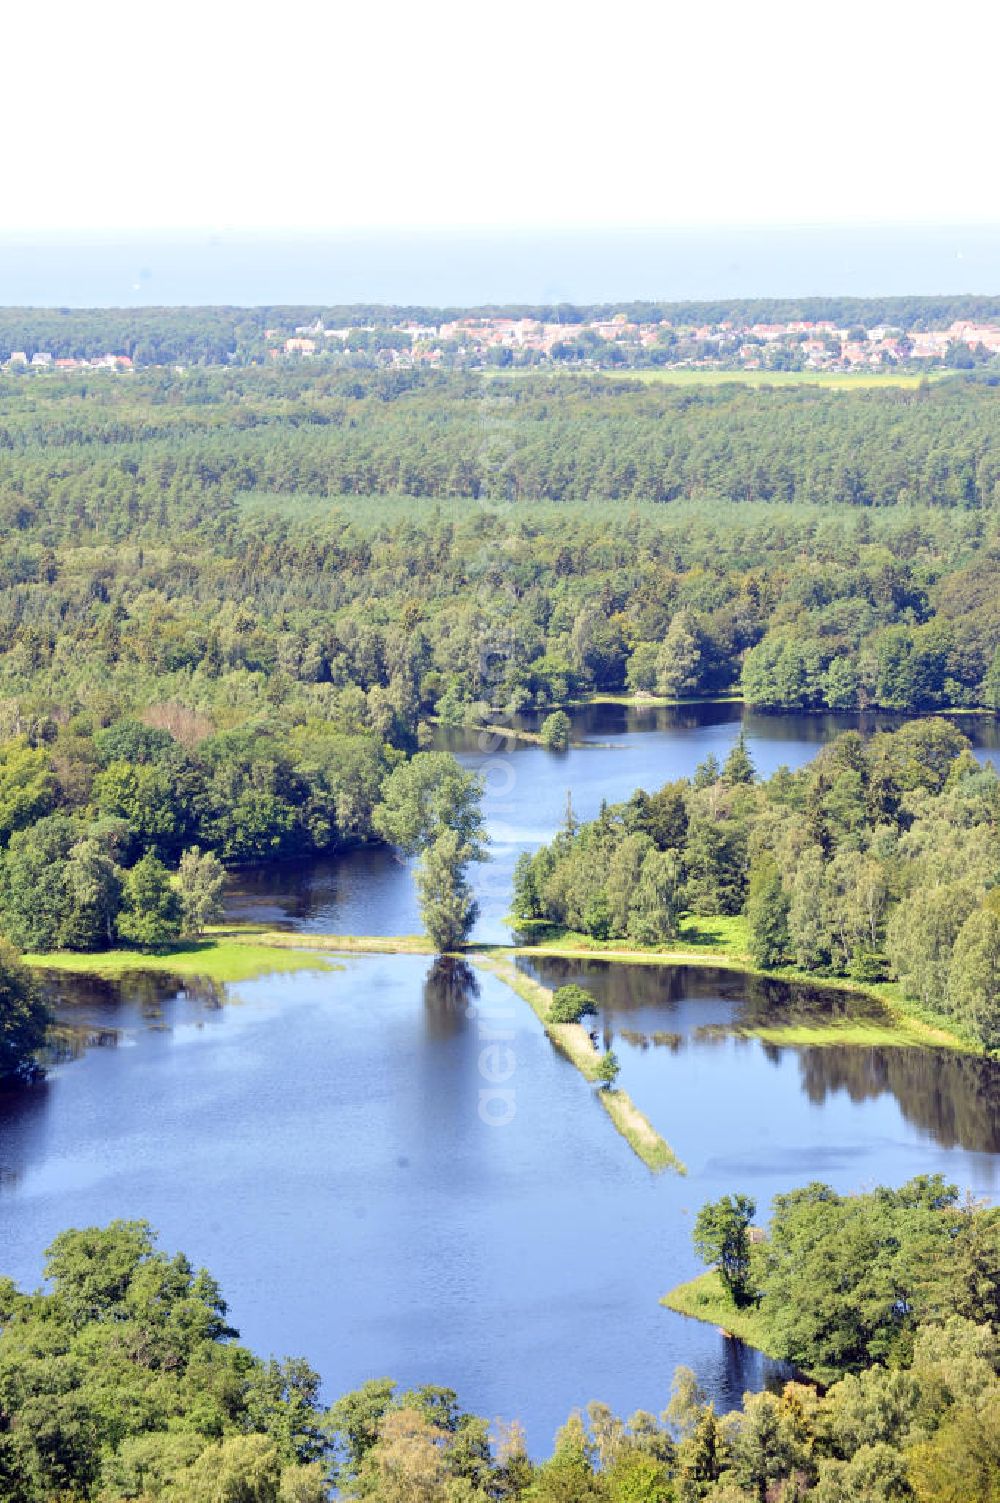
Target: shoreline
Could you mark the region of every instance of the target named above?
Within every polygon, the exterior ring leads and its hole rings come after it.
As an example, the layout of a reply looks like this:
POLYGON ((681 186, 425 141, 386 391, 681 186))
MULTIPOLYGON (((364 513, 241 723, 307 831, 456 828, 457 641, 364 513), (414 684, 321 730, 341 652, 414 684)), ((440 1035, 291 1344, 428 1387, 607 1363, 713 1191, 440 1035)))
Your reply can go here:
POLYGON ((551 708, 578 709, 596 705, 617 705, 629 708, 688 708, 713 705, 738 704, 753 713, 766 716, 801 715, 814 717, 830 715, 871 716, 886 715, 899 717, 904 722, 939 717, 979 717, 1000 719, 1000 710, 983 705, 967 706, 951 706, 915 711, 894 709, 873 705, 835 709, 829 706, 809 707, 781 705, 761 705, 747 701, 742 693, 735 689, 729 693, 683 698, 670 698, 649 693, 625 694, 595 693, 551 708))
POLYGON ((751 1306, 741 1310, 736 1307, 725 1290, 716 1269, 710 1269, 692 1279, 678 1284, 658 1299, 660 1305, 676 1314, 714 1326, 727 1338, 739 1340, 777 1361, 785 1360, 774 1348, 758 1308, 751 1306))
POLYGON ((897 982, 863 983, 844 977, 818 975, 792 967, 769 970, 758 968, 747 954, 734 948, 733 940, 722 937, 684 947, 682 934, 679 946, 657 950, 615 947, 577 934, 511 947, 516 954, 637 965, 666 965, 725 970, 766 981, 770 980, 840 992, 874 1001, 887 1016, 887 1025, 864 1018, 852 1023, 778 1024, 731 1030, 747 1037, 759 1037, 765 1042, 821 1045, 852 1042, 896 1046, 943 1048, 984 1058, 986 1051, 967 1037, 945 1017, 929 1016, 899 995, 897 982))
MULTIPOLYGON (((857 1046, 938 1048, 982 1058, 987 1052, 967 1038, 945 1018, 929 1017, 899 996, 895 983, 865 984, 841 977, 825 977, 787 967, 777 970, 760 970, 723 935, 697 946, 653 950, 619 949, 575 935, 533 944, 472 944, 460 953, 472 964, 507 962, 519 956, 587 960, 628 965, 664 965, 723 970, 765 981, 769 980, 830 990, 874 1001, 885 1015, 885 1022, 869 1018, 822 1023, 789 1022, 728 1030, 734 1034, 779 1046, 857 1046)), ((234 982, 273 973, 330 968, 331 963, 317 957, 360 954, 434 955, 434 945, 423 935, 388 936, 320 934, 247 925, 210 930, 203 939, 157 952, 129 950, 27 954, 24 961, 35 970, 95 975, 110 978, 148 970, 234 982), (275 951, 294 952, 275 964, 275 951)), ((527 1001, 547 1029, 579 1028, 591 1050, 588 1033, 578 1025, 550 1025, 527 989, 531 979, 508 964, 503 979, 527 1001)), ((552 1033, 553 1041, 586 1074, 580 1042, 552 1033)), ((533 983, 547 997, 552 994, 539 983, 533 983)))
POLYGON ((181 979, 196 977, 222 984, 252 980, 271 974, 288 974, 308 970, 339 970, 334 958, 328 959, 306 946, 289 947, 290 954, 279 956, 281 947, 261 938, 251 931, 244 940, 229 934, 195 940, 153 952, 119 949, 91 952, 62 951, 24 955, 23 960, 33 971, 53 975, 61 974, 87 975, 109 980, 149 972, 173 975, 181 979))
MULTIPOLYGON (((528 705, 525 712, 544 716, 557 710, 578 710, 605 705, 624 707, 628 709, 663 708, 695 708, 700 706, 739 705, 753 713, 765 716, 798 715, 813 717, 836 715, 863 717, 870 716, 894 716, 905 722, 937 717, 982 718, 1000 719, 1000 710, 984 705, 940 707, 916 711, 896 709, 875 705, 835 708, 828 706, 761 705, 748 701, 737 687, 728 692, 677 698, 660 695, 652 692, 620 693, 598 692, 545 705, 528 705)), ((433 713, 424 718, 431 724, 443 730, 485 731, 541 745, 539 732, 486 722, 448 724, 433 713)), ((503 714, 499 706, 494 713, 503 714)))

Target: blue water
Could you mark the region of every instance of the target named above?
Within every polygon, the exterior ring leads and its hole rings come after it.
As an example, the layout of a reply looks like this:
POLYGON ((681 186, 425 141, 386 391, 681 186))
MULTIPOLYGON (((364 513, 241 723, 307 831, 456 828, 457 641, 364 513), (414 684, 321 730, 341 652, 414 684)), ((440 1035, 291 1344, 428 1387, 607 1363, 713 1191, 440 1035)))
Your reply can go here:
POLYGON ((83 306, 389 302, 449 306, 487 302, 543 303, 627 299, 669 300, 822 295, 993 294, 1000 292, 1000 226, 760 226, 710 229, 526 231, 440 233, 411 231, 284 236, 230 232, 116 235, 8 234, 0 238, 0 302, 8 305, 83 306))
MULTIPOLYGON (((533 1450, 543 1452, 570 1408, 598 1397, 622 1412, 664 1406, 675 1364, 689 1364, 722 1408, 775 1373, 743 1345, 660 1309, 658 1295, 696 1270, 689 1229, 702 1202, 734 1189, 755 1195, 764 1215, 772 1195, 821 1176, 846 1191, 937 1170, 980 1195, 1000 1190, 1000 1068, 993 1062, 911 1049, 776 1048, 732 1034, 766 1015, 845 1007, 845 997, 710 970, 535 961, 549 985, 580 979, 599 1001, 596 1027, 621 1058, 623 1085, 686 1162, 690 1175, 652 1178, 612 1129, 591 1088, 550 1045, 527 1006, 492 977, 405 956, 351 959, 342 971, 266 977, 225 991, 148 975, 121 985, 61 978, 55 983, 62 1018, 87 1034, 91 1045, 35 1091, 0 1099, 0 1271, 30 1286, 41 1276, 42 1249, 62 1227, 141 1215, 220 1278, 243 1336, 259 1352, 305 1354, 323 1374, 330 1397, 372 1376, 447 1383, 483 1415, 523 1418, 533 1450), (502 1130, 480 1119, 484 1031, 492 1023, 512 1032, 514 1114, 502 1130)), ((561 756, 521 741, 497 752, 486 806, 497 860, 475 872, 486 934, 502 934, 515 852, 550 835, 563 816, 567 786, 581 818, 595 814, 601 803, 691 772, 710 752, 722 758, 743 727, 760 773, 804 762, 847 722, 841 717, 750 715, 735 704, 641 711, 596 706, 574 715, 575 746, 561 756)), ((237 877, 232 912, 315 931, 406 933, 419 928, 411 871, 390 851, 372 848, 333 861, 277 865, 237 877)), ((482 768, 489 756, 465 732, 447 736, 469 766, 482 768)), ((997 747, 996 721, 969 721, 981 756, 997 747)))
MULTIPOLYGON (((658 1306, 662 1292, 698 1271, 690 1230, 701 1203, 733 1190, 755 1195, 763 1218, 773 1194, 820 1177, 845 1192, 938 1170, 978 1194, 995 1194, 1000 1180, 1000 1066, 912 1049, 778 1049, 728 1035, 726 1026, 760 1005, 743 978, 682 967, 574 967, 602 1004, 597 1023, 622 1060, 622 1083, 686 1162, 689 1174, 652 1176, 613 1129, 592 1088, 550 1044, 527 1005, 490 974, 403 956, 352 958, 341 971, 266 977, 216 994, 153 976, 119 985, 60 977, 60 1015, 103 1043, 57 1068, 42 1088, 0 1099, 0 1271, 30 1288, 41 1277, 43 1249, 63 1227, 145 1216, 160 1230, 165 1249, 181 1249, 216 1273, 244 1339, 261 1354, 304 1354, 322 1374, 329 1398, 375 1375, 454 1386, 467 1406, 488 1417, 522 1418, 537 1455, 573 1407, 599 1397, 622 1413, 665 1406, 675 1365, 689 1364, 721 1409, 733 1406, 776 1371, 759 1353, 658 1306), (484 1053, 496 1028, 504 1035, 502 1127, 483 1123, 484 1053)), ((542 962, 552 982, 569 973, 566 962, 542 962)))

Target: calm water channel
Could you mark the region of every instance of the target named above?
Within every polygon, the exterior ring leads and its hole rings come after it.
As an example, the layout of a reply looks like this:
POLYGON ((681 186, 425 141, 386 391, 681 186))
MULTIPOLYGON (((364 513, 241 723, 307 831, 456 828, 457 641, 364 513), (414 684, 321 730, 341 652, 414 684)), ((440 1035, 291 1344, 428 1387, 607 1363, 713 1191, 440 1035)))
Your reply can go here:
MULTIPOLYGON (((473 874, 481 911, 474 938, 492 943, 510 938, 504 919, 508 909, 513 866, 519 852, 550 839, 564 819, 568 791, 578 818, 594 818, 602 803, 626 800, 638 786, 651 792, 671 779, 689 775, 711 754, 722 762, 742 729, 759 775, 769 776, 783 764, 795 769, 811 759, 821 745, 845 729, 858 728, 867 733, 901 724, 900 716, 755 714, 734 703, 637 710, 615 705, 598 705, 574 712, 574 743, 560 755, 527 741, 505 740, 497 750, 480 751, 477 736, 464 731, 441 732, 438 744, 456 752, 465 766, 483 773, 486 783, 485 809, 492 841, 492 859, 473 874)), ((410 868, 389 851, 361 849, 332 859, 285 863, 279 868, 246 872, 233 885, 231 917, 291 924, 306 931, 381 935, 420 932, 420 921, 410 868)), ((979 756, 1000 762, 1000 718, 967 716, 958 722, 979 756)), ((534 730, 538 717, 520 723, 534 730)))
MULTIPOLYGON (((1000 1073, 994 1064, 911 1050, 776 1048, 732 1034, 767 1011, 807 1012, 845 1006, 842 996, 756 984, 727 972, 538 961, 546 982, 582 979, 601 1003, 597 1024, 622 1058, 622 1083, 686 1162, 689 1175, 652 1177, 614 1131, 589 1086, 550 1046, 528 1007, 492 976, 410 957, 359 957, 332 971, 268 977, 222 992, 148 976, 122 985, 62 979, 55 990, 60 1013, 86 1043, 36 1090, 0 1099, 0 1271, 29 1286, 40 1278, 43 1248, 61 1228, 141 1215, 220 1278, 244 1340, 263 1353, 303 1353, 322 1373, 330 1397, 372 1375, 450 1384, 476 1412, 525 1420, 533 1449, 544 1450, 570 1408, 597 1396, 622 1411, 663 1406, 675 1365, 688 1363, 723 1407, 776 1374, 772 1365, 738 1343, 659 1308, 658 1295, 697 1269, 690 1249, 691 1221, 702 1201, 732 1189, 754 1194, 763 1210, 774 1193, 818 1177, 846 1190, 938 1170, 981 1195, 1000 1192, 1000 1073), (482 1121, 484 1028, 499 1021, 513 1032, 514 1067, 503 1127, 482 1121)), ((580 729, 594 740, 557 759, 529 745, 511 752, 517 782, 508 840, 544 838, 559 820, 568 782, 579 812, 689 770, 711 750, 723 755, 738 726, 719 709, 692 727, 662 722, 640 735, 606 717, 580 729)), ((416 927, 406 872, 388 858, 369 855, 338 870, 271 873, 240 885, 234 907, 315 928, 402 931, 416 927)), ((803 761, 817 746, 797 720, 782 740, 775 720, 747 725, 759 769, 803 761)))

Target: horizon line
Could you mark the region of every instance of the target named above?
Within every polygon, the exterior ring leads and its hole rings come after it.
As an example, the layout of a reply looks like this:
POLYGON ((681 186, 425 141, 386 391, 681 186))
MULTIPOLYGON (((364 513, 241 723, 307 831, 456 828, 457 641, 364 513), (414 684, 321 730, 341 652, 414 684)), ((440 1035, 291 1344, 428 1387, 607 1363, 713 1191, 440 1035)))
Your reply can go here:
POLYGON ((174 237, 220 239, 245 237, 257 239, 345 239, 407 235, 482 238, 546 237, 585 234, 603 238, 660 235, 797 232, 818 234, 875 231, 915 231, 947 234, 968 231, 1000 231, 1000 215, 990 218, 914 219, 770 220, 721 220, 656 223, 635 222, 613 225, 585 220, 560 223, 376 223, 345 225, 172 224, 140 225, 70 225, 8 226, 0 228, 0 243, 33 239, 174 237))

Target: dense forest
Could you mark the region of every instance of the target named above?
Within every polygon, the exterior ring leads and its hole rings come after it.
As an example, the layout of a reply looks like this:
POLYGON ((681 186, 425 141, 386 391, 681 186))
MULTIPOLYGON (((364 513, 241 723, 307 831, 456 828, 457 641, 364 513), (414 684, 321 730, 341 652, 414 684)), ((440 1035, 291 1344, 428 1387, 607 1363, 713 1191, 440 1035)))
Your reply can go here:
POLYGON ((959 295, 869 298, 823 297, 666 302, 629 301, 610 304, 483 305, 478 307, 442 307, 370 304, 223 307, 88 309, 0 307, 0 363, 14 351, 47 351, 56 357, 91 358, 110 350, 126 354, 142 365, 250 363, 267 357, 266 329, 273 328, 286 332, 319 320, 325 327, 388 327, 400 323, 436 324, 468 316, 503 316, 574 325, 623 313, 632 321, 695 325, 731 320, 740 323, 827 319, 843 326, 884 324, 907 330, 948 327, 955 319, 990 320, 1000 317, 1000 297, 959 295))
POLYGON ((644 691, 678 698, 739 690, 758 706, 923 709, 1000 703, 999 389, 971 381, 912 391, 833 393, 812 389, 655 390, 628 382, 530 378, 517 382, 409 373, 326 376, 281 370, 3 381, 0 394, 0 688, 8 730, 45 740, 48 724, 84 709, 106 724, 118 712, 174 701, 228 730, 252 713, 309 714, 398 743, 430 712, 447 717, 552 704, 593 692, 644 691))
MULTIPOLYGON (((390 780, 428 745, 430 720, 459 724, 601 693, 656 693, 672 698, 739 692, 758 706, 926 709, 1000 704, 1000 451, 995 443, 1000 388, 968 381, 910 392, 830 393, 814 389, 670 391, 600 380, 492 380, 429 374, 321 375, 289 368, 0 382, 0 913, 6 936, 27 949, 159 943, 211 920, 221 868, 389 838, 428 856, 428 907, 441 906, 445 834, 467 860, 477 837, 442 824, 412 839, 378 814, 390 780)), ((808 963, 841 970, 854 961, 850 944, 817 938, 808 963)), ((466 891, 440 935, 467 931, 475 905, 466 891)), ((746 872, 717 900, 728 913, 743 906, 746 872)))
POLYGON ((520 858, 515 877, 514 914, 522 924, 552 924, 603 939, 628 939, 639 945, 663 945, 676 936, 680 915, 746 915, 751 955, 763 970, 790 966, 815 975, 846 976, 867 984, 895 978, 905 998, 951 1021, 985 1049, 1000 1047, 1000 781, 994 768, 977 764, 960 732, 944 721, 930 719, 864 740, 855 731, 839 736, 797 773, 781 770, 765 783, 758 783, 741 739, 722 767, 706 761, 693 776, 603 810, 596 821, 576 827, 572 819, 551 844, 520 858))
POLYGON ((238 1344, 219 1286, 207 1271, 160 1250, 148 1225, 133 1221, 62 1233, 48 1250, 46 1291, 21 1294, 9 1280, 0 1282, 0 1491, 8 1503, 145 1500, 184 1503, 321 1503, 332 1494, 382 1503, 774 1503, 989 1503, 1000 1495, 1000 1325, 995 1268, 1000 1245, 999 1213, 962 1205, 953 1186, 925 1177, 900 1188, 846 1198, 819 1184, 778 1197, 768 1238, 748 1249, 747 1223, 754 1204, 741 1195, 703 1208, 695 1227, 697 1246, 767 1323, 770 1343, 824 1376, 825 1392, 802 1380, 746 1397, 742 1411, 718 1415, 688 1369, 678 1369, 665 1411, 620 1418, 599 1402, 569 1416, 545 1462, 529 1458, 518 1423, 493 1425, 463 1410, 451 1389, 428 1386, 402 1392, 390 1379, 375 1379, 324 1407, 318 1376, 302 1358, 263 1361, 238 1344))

